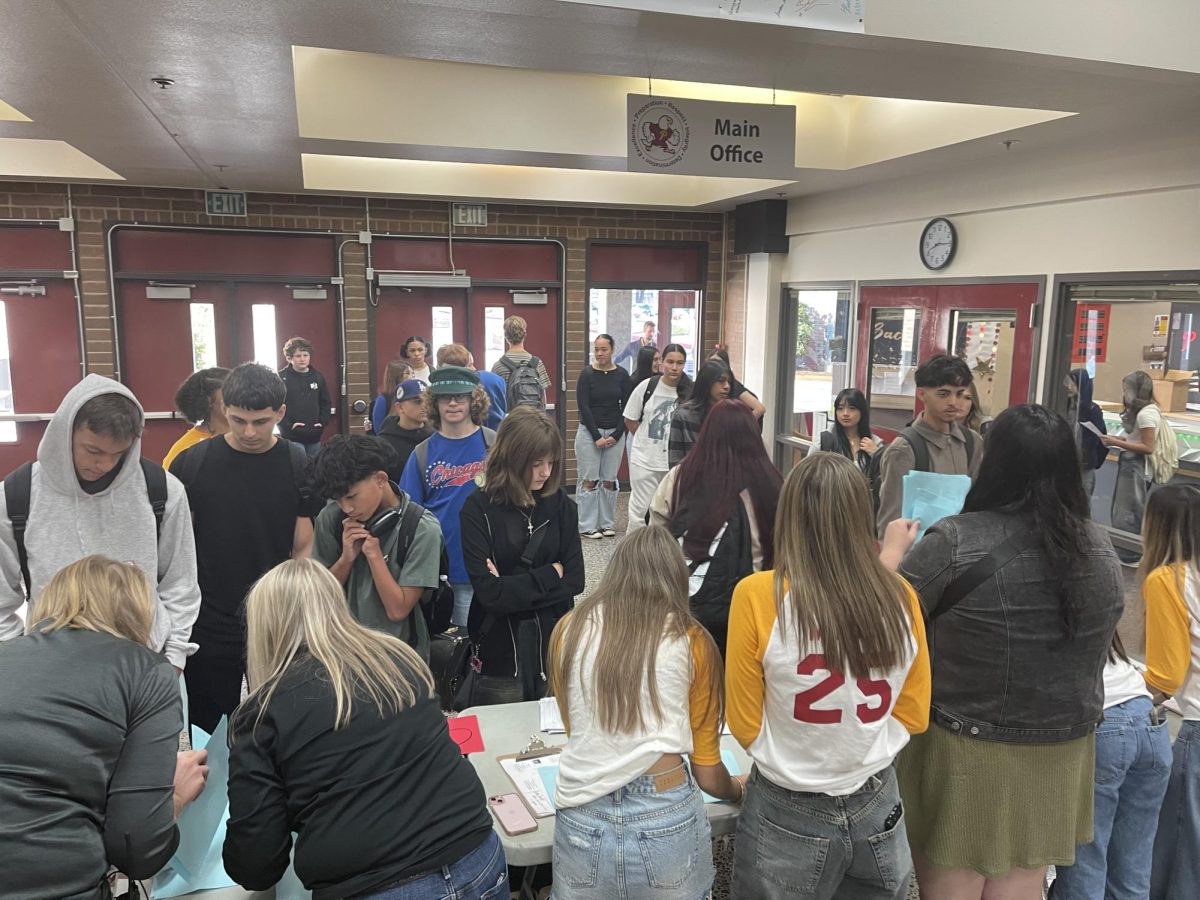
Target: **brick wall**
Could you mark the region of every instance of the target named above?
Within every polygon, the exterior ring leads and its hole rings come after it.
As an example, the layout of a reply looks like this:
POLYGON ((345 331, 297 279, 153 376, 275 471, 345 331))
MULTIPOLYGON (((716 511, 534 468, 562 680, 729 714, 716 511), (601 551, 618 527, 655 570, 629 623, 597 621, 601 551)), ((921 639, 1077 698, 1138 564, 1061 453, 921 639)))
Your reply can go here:
MULTIPOLYGON (((744 331, 746 312, 746 287, 747 255, 734 255, 731 251, 726 262, 724 321, 720 339, 727 345, 733 370, 740 377, 745 373, 746 353, 744 331)), ((728 224, 727 246, 732 249, 734 242, 734 213, 730 212, 727 216, 728 224)))
MULTIPOLYGON (((249 194, 247 219, 211 218, 204 213, 203 191, 117 185, 72 185, 71 197, 77 232, 88 371, 112 376, 115 362, 104 226, 107 222, 319 230, 353 234, 368 227, 364 198, 346 196, 249 194)), ((570 386, 589 356, 586 329, 586 244, 589 239, 698 241, 708 243, 708 283, 704 293, 700 347, 711 347, 721 335, 722 213, 714 213, 488 204, 489 226, 456 232, 468 236, 557 238, 567 247, 565 280, 566 378, 570 386)), ((345 278, 348 403, 371 399, 364 252, 359 244, 345 247, 345 278)), ((448 210, 446 202, 373 198, 370 202, 370 229, 376 233, 415 234, 446 234, 448 210)), ((64 184, 0 182, 0 218, 51 219, 68 216, 67 188, 64 184)), ((568 389, 565 399, 569 481, 574 481, 573 437, 579 420, 573 390, 568 389)))

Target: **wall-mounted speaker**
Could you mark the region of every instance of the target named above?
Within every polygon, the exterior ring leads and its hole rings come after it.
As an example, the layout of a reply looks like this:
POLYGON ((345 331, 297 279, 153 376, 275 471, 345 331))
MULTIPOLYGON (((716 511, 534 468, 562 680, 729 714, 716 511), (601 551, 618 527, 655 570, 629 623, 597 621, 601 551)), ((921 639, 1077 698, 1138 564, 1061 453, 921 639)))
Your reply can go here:
POLYGON ((782 199, 766 199, 738 205, 735 210, 735 233, 734 254, 767 253, 786 253, 790 250, 786 229, 787 201, 782 199))

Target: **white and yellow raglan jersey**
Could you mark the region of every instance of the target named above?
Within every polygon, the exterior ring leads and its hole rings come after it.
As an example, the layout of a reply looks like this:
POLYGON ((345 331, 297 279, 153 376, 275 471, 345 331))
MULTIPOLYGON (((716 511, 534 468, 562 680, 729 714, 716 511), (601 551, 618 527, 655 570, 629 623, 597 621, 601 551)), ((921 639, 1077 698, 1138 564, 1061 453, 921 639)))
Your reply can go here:
POLYGON ((856 680, 828 669, 819 641, 800 648, 793 626, 790 602, 784 604, 789 622, 777 622, 772 570, 745 577, 735 589, 730 613, 726 660, 726 711, 730 729, 768 780, 793 791, 845 795, 857 790, 870 776, 889 765, 913 734, 928 727, 931 689, 930 665, 921 610, 916 593, 905 583, 912 627, 910 646, 900 667, 856 680))
POLYGON ((1184 567, 1172 565, 1156 568, 1147 577, 1142 588, 1146 611, 1146 664, 1145 681, 1151 688, 1174 697, 1185 720, 1200 720, 1200 578, 1191 566, 1184 567))

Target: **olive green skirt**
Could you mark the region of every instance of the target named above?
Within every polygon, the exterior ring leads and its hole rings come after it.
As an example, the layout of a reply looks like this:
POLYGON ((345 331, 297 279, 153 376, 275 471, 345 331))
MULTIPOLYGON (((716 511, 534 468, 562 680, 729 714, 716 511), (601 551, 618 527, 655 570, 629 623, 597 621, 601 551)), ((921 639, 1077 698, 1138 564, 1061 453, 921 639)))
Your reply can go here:
POLYGON ((987 741, 957 735, 932 723, 926 733, 915 735, 895 761, 910 845, 936 866, 952 869, 969 869, 989 878, 1000 878, 1015 868, 1037 869, 1048 865, 1065 866, 1074 863, 1076 845, 1092 841, 1095 740, 1094 734, 1068 742, 1048 744, 1021 744, 987 741))

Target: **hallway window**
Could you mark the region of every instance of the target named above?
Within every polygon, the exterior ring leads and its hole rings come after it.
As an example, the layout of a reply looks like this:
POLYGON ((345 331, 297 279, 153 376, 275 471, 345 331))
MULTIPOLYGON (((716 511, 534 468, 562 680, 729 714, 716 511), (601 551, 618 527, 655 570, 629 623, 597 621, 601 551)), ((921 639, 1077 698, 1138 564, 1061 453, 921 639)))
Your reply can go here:
POLYGON ((190 317, 193 357, 193 372, 217 366, 217 347, 214 303, 190 303, 190 317))
POLYGON ((252 304, 252 315, 254 361, 273 369, 279 369, 280 345, 277 340, 276 329, 275 306, 271 304, 252 304))
MULTIPOLYGON (((4 302, 0 300, 0 414, 11 415, 15 412, 12 384, 7 324, 6 307, 4 302)), ((17 432, 16 423, 12 421, 0 422, 0 443, 15 443, 17 439, 17 432)))
POLYGON ((661 350, 670 343, 678 343, 685 348, 687 355, 685 371, 694 378, 700 338, 698 331, 699 311, 702 291, 665 291, 653 289, 592 289, 589 293, 589 342, 594 341, 597 334, 606 333, 613 335, 616 344, 614 361, 632 373, 636 366, 638 351, 648 341, 661 350))

